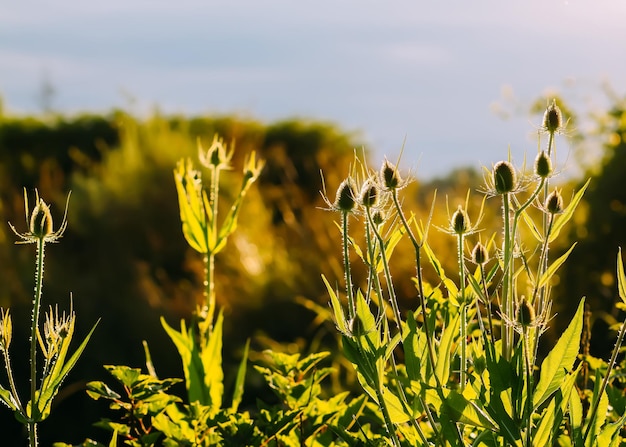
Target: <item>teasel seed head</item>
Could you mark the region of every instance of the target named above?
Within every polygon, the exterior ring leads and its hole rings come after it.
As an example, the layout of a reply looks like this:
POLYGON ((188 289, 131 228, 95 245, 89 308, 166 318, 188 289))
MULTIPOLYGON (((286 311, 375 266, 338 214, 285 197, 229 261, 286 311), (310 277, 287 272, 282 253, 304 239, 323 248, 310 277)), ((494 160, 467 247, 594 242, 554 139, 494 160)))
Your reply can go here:
POLYGON ((535 322, 536 316, 534 308, 524 297, 518 306, 517 321, 524 329, 530 326, 535 322))
POLYGON ((349 177, 342 181, 338 188, 335 201, 333 206, 340 211, 345 212, 349 212, 353 210, 356 205, 355 198, 355 188, 354 181, 349 177))
POLYGON ((554 99, 551 104, 547 108, 544 114, 543 121, 543 129, 547 132, 553 134, 558 132, 562 129, 563 123, 562 113, 560 109, 556 104, 554 99))
POLYGON ((535 160, 534 167, 535 174, 541 178, 545 178, 549 177, 552 172, 552 162, 550 156, 543 149, 537 156, 535 160))
POLYGON ((468 216, 465 210, 459 205, 458 209, 454 213, 452 216, 450 225, 453 232, 459 235, 465 234, 469 231, 470 225, 470 221, 468 216))
POLYGON ((385 189, 393 190, 399 187, 401 183, 401 178, 399 173, 397 167, 393 165, 386 159, 385 159, 382 165, 380 173, 380 180, 385 189))
POLYGON ((379 200, 380 191, 378 186, 373 180, 367 179, 363 185, 360 195, 360 203, 366 208, 370 208, 376 206, 379 200))
POLYGON ((480 265, 484 265, 489 259, 487 250, 482 243, 478 242, 474 247, 472 251, 472 260, 475 264, 480 265))
POLYGON ((517 186, 517 180, 514 166, 509 161, 500 161, 493 167, 493 181, 495 190, 499 194, 505 194, 514 191, 517 186))
POLYGON ((544 207, 547 212, 551 214, 557 214, 563 211, 564 205, 563 199, 561 193, 556 189, 551 193, 549 194, 545 201, 544 207))

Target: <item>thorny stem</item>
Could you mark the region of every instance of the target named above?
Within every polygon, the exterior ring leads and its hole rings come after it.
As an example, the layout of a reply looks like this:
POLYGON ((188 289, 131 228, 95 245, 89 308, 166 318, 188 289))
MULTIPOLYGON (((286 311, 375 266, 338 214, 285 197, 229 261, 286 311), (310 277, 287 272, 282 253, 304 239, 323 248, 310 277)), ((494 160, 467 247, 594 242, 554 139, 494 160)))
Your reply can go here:
POLYGON ((458 233, 458 258, 460 281, 459 288, 461 305, 460 338, 461 351, 460 366, 460 386, 461 392, 465 389, 467 378, 467 304, 465 301, 465 271, 463 257, 464 233, 458 233))
MULTIPOLYGON (((522 340, 524 352, 525 363, 526 389, 527 387, 526 396, 526 407, 525 411, 526 421, 526 443, 527 447, 532 447, 531 435, 532 423, 532 373, 533 375, 532 366, 533 362, 531 362, 530 351, 528 344, 528 328, 523 328, 522 333, 522 340)), ((533 337, 536 339, 539 337, 533 337)))
MULTIPOLYGON (((205 305, 208 309, 206 321, 208 321, 208 326, 210 331, 212 330, 213 320, 216 305, 214 276, 215 260, 215 254, 210 252, 205 255, 205 305)), ((211 223, 210 221, 212 238, 217 238, 217 220, 218 206, 219 178, 220 170, 218 166, 212 171, 209 195, 209 200, 211 208, 211 223)), ((209 250, 213 250, 212 249, 209 244, 209 250)))
POLYGON ((380 248, 381 258, 383 265, 389 295, 389 299, 395 316, 397 326, 401 336, 403 338, 402 322, 393 284, 385 249, 384 241, 374 222, 373 221, 370 208, 366 208, 368 221, 377 240, 380 248))
MULTIPOLYGON (((548 245, 548 216, 544 213, 542 217, 542 224, 543 234, 546 234, 545 250, 547 253, 548 245)), ((548 148, 547 153, 548 157, 551 157, 553 145, 554 145, 554 132, 550 132, 549 135, 548 148)), ((539 276, 548 269, 548 260, 546 255, 543 260, 539 265, 539 276)), ((548 196, 549 192, 549 179, 547 179, 541 183, 544 183, 543 190, 543 200, 545 201, 548 196)), ((541 288, 540 293, 539 302, 542 307, 545 300, 545 288, 541 288)), ((552 224, 552 217, 550 220, 550 227, 552 224)))
MULTIPOLYGON (((510 224, 510 200, 509 193, 502 194, 503 206, 504 232, 503 263, 503 275, 504 273, 503 284, 502 303, 504 315, 509 318, 512 318, 514 313, 513 305, 512 280, 513 275, 512 268, 513 250, 514 242, 512 239, 510 224)), ((502 350, 503 356, 506 360, 510 360, 513 340, 513 328, 506 323, 507 318, 501 318, 502 346, 502 350)))
MULTIPOLYGON (((488 291, 483 264, 479 265, 481 277, 481 283, 483 287, 483 291, 488 318, 488 323, 491 342, 495 347, 495 342, 494 327, 493 323, 492 314, 491 300, 489 297, 488 291)), ((483 321, 482 320, 479 315, 479 321, 483 321)))
MULTIPOLYGON (((416 271, 418 287, 418 292, 422 314, 424 320, 423 325, 426 337, 428 349, 428 356, 431 366, 432 371, 435 372, 435 360, 433 348, 433 339, 428 320, 426 300, 424 292, 422 272, 421 261, 421 245, 417 240, 410 227, 407 221, 397 196, 397 190, 393 189, 392 194, 393 202, 405 230, 414 248, 416 263, 416 271)), ((441 386, 438 376, 434 374, 439 389, 441 386)))
POLYGON ((344 268, 346 279, 346 292, 348 300, 348 311, 349 319, 352 320, 355 315, 355 307, 351 274, 351 268, 349 254, 348 212, 343 211, 342 214, 342 240, 343 248, 344 268))
POLYGON ((40 237, 37 241, 37 252, 35 284, 35 293, 34 297, 31 327, 30 348, 30 413, 27 417, 30 447, 34 447, 38 446, 36 421, 34 416, 38 409, 36 406, 36 390, 37 372, 36 368, 37 340, 37 333, 43 283, 45 248, 45 239, 40 237))

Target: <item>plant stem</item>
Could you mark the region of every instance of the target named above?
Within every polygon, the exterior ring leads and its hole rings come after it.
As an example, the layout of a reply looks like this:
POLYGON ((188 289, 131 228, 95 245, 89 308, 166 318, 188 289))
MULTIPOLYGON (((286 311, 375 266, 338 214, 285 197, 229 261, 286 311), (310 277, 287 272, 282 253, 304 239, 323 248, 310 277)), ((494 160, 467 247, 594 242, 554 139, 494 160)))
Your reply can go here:
MULTIPOLYGON (((212 251, 211 243, 209 243, 209 253, 205 254, 205 305, 208 309, 207 316, 209 331, 211 331, 214 317, 216 302, 214 284, 214 277, 215 255, 212 251)), ((217 230, 218 199, 219 197, 219 181, 220 169, 217 167, 212 171, 209 195, 209 200, 211 208, 210 213, 211 223, 211 233, 217 244, 218 235, 217 230)))
POLYGON ((348 300, 348 315, 350 320, 352 320, 356 314, 355 307, 351 274, 351 268, 349 256, 349 247, 348 216, 348 212, 343 211, 342 214, 342 238, 343 252, 346 289, 346 293, 348 300))
POLYGON ((460 363, 460 390, 463 391, 466 385, 467 379, 467 304, 465 300, 465 271, 463 257, 463 252, 464 234, 459 232, 458 237, 458 251, 459 277, 460 275, 459 286, 461 311, 460 320, 460 346, 461 350, 460 363))
POLYGON ((37 257, 36 261, 35 290, 32 315, 30 345, 30 414, 27 415, 30 447, 34 447, 38 446, 36 421, 34 416, 36 411, 36 389, 37 373, 36 366, 38 321, 41 301, 43 282, 45 247, 45 241, 43 237, 38 239, 37 244, 37 257))
POLYGON ((368 221, 377 240, 380 248, 381 258, 383 265, 389 296, 389 300, 392 307, 400 335, 403 337, 402 322, 392 279, 386 254, 384 241, 373 221, 370 208, 366 208, 368 221))
POLYGON ((393 189, 392 194, 393 202, 405 230, 414 248, 416 263, 416 272, 418 287, 418 292, 422 314, 424 320, 423 325, 428 347, 428 357, 432 371, 437 383, 438 387, 441 388, 438 376, 434 373, 436 368, 433 344, 433 338, 428 321, 426 299, 424 295, 424 291, 421 261, 421 245, 417 240, 410 227, 405 217, 397 196, 397 190, 393 189))
MULTIPOLYGON (((522 334, 522 341, 524 350, 526 387, 527 388, 526 395, 526 407, 525 411, 526 423, 526 443, 527 447, 532 447, 531 435, 532 427, 532 376, 533 372, 532 368, 532 364, 530 356, 528 328, 524 328, 522 334)), ((536 339, 539 337, 533 337, 536 339)))
POLYGON ((506 360, 510 360, 513 340, 513 328, 506 323, 507 318, 513 318, 514 312, 514 308, 512 288, 512 276, 513 252, 514 241, 510 226, 510 200, 509 193, 502 194, 503 206, 504 232, 503 263, 503 275, 502 308, 503 314, 506 318, 501 318, 502 348, 502 355, 506 360))

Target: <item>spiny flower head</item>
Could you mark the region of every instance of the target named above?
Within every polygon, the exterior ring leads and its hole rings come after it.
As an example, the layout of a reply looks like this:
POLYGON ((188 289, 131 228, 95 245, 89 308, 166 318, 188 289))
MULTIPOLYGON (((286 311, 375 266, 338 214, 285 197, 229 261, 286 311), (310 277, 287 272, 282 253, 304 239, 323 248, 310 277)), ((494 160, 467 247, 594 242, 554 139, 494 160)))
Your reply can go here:
POLYGON ((514 191, 517 186, 517 178, 514 166, 509 161, 500 161, 493 167, 493 182, 495 190, 498 194, 505 194, 514 191))
POLYGON ((370 208, 374 207, 378 204, 380 196, 379 187, 376 182, 371 179, 367 179, 362 186, 359 198, 361 205, 366 208, 370 208))
POLYGON ((563 120, 562 113, 560 109, 556 104, 556 100, 553 99, 551 104, 549 104, 544 113, 543 122, 543 130, 548 133, 552 134, 561 132, 563 128, 563 120))
POLYGON ((535 324, 536 316, 535 310, 533 306, 524 298, 523 298, 518 307, 517 312, 517 323, 524 329, 535 324))
POLYGON ((549 194, 545 201, 544 208, 548 213, 553 214, 557 214, 562 212, 564 207, 564 202, 560 191, 556 190, 549 194))
POLYGON ((465 210, 459 205, 457 210, 454 213, 451 218, 450 225, 451 230, 456 234, 460 235, 468 233, 470 230, 470 221, 468 216, 465 210))
POLYGON ((349 177, 344 179, 339 186, 336 194, 336 198, 333 204, 333 208, 340 211, 345 212, 350 212, 354 209, 356 205, 355 194, 355 190, 356 186, 353 179, 349 177))
POLYGON ((53 229, 53 221, 49 206, 43 200, 39 198, 38 191, 35 189, 36 200, 36 204, 31 213, 29 214, 28 196, 25 189, 24 193, 25 205, 26 222, 30 230, 25 233, 19 233, 9 221, 9 224, 13 232, 22 240, 17 243, 33 243, 41 241, 46 242, 57 242, 63 235, 67 226, 67 209, 69 202, 69 193, 67 199, 65 213, 61 224, 56 233, 53 229))
POLYGON ((398 169, 385 158, 382 165, 380 172, 380 181, 384 188, 388 190, 393 190, 398 188, 401 186, 402 182, 398 169))
POLYGON ((473 262, 478 265, 483 265, 488 262, 489 258, 487 250, 482 243, 478 242, 474 247, 471 254, 473 262))
POLYGON ((550 156, 543 149, 537 156, 535 160, 534 167, 534 171, 537 176, 541 178, 545 178, 549 177, 552 172, 552 162, 550 156))

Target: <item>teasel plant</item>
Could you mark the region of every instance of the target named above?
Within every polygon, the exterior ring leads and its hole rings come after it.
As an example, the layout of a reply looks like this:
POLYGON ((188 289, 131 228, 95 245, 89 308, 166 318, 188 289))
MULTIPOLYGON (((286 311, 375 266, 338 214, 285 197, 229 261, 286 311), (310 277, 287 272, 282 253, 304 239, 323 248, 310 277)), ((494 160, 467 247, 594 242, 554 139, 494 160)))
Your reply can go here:
MULTIPOLYGON (((173 328, 161 317, 161 324, 176 346, 182 361, 189 402, 199 402, 210 407, 212 412, 221 409, 223 391, 222 344, 223 312, 217 310, 215 287, 215 256, 226 247, 229 236, 236 231, 240 210, 247 192, 260 175, 265 163, 261 160, 257 160, 255 152, 249 153, 244 162, 241 186, 226 215, 221 220, 219 215, 220 179, 223 172, 232 170, 231 164, 234 153, 234 144, 229 145, 216 134, 207 150, 198 139, 198 156, 200 163, 209 176, 207 184, 203 180, 203 172, 196 169, 190 158, 179 161, 173 173, 177 192, 183 234, 189 246, 202 255, 204 264, 203 299, 196 307, 192 323, 188 326, 182 319, 180 332, 173 328)), ((245 354, 239 369, 244 372, 247 359, 245 354)))
POLYGON ((37 425, 50 415, 53 401, 57 395, 63 382, 79 359, 94 331, 98 323, 96 323, 75 351, 69 356, 70 345, 74 334, 76 317, 71 305, 68 313, 59 313, 58 306, 49 306, 42 329, 39 324, 43 294, 45 249, 46 244, 58 242, 65 233, 67 226, 67 210, 69 203, 69 194, 67 199, 64 216, 59 227, 55 232, 50 206, 41 198, 35 189, 35 205, 31 211, 29 207, 28 196, 25 189, 24 194, 26 222, 29 230, 21 234, 10 222, 10 228, 18 238, 17 244, 36 244, 35 279, 30 335, 29 369, 30 383, 28 401, 23 401, 19 394, 12 368, 9 350, 12 339, 12 320, 9 310, 2 309, 0 313, 0 352, 3 358, 9 384, 9 388, 0 387, 0 400, 13 411, 16 417, 27 428, 30 447, 38 446, 37 425), (38 346, 43 355, 44 363, 41 373, 37 367, 38 346))

